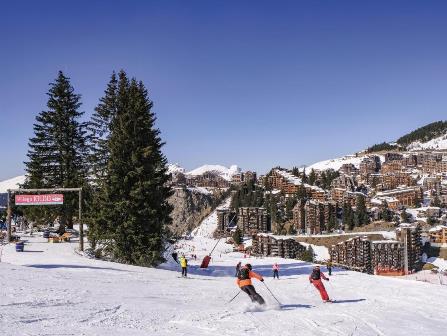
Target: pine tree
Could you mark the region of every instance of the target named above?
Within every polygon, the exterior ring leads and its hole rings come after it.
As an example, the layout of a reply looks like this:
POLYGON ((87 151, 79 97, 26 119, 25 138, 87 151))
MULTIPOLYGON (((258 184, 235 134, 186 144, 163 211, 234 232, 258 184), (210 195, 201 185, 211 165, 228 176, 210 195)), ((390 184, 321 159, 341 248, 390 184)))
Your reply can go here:
POLYGON ((109 143, 112 122, 117 112, 117 87, 118 83, 115 72, 113 72, 103 96, 96 107, 89 124, 89 130, 91 135, 90 140, 90 177, 94 190, 92 199, 92 203, 87 214, 90 219, 90 225, 88 233, 90 244, 93 249, 96 249, 96 242, 107 235, 107 231, 111 231, 105 226, 107 222, 95 220, 98 215, 98 209, 105 200, 101 199, 104 195, 103 190, 105 186, 109 158, 110 154, 109 143))
POLYGON ((316 181, 317 177, 315 170, 314 171, 313 167, 309 175, 308 181, 310 185, 314 185, 316 181))
POLYGON ((91 140, 91 158, 92 172, 95 179, 95 184, 101 184, 107 174, 107 168, 109 157, 109 142, 111 125, 117 111, 117 84, 118 84, 115 72, 113 72, 104 94, 96 108, 92 116, 89 126, 92 135, 91 140))
MULTIPOLYGON (((29 161, 25 162, 27 177, 24 187, 29 188, 71 188, 85 186, 87 173, 87 157, 88 153, 87 138, 87 124, 79 121, 84 112, 79 112, 81 95, 75 93, 68 77, 67 78, 60 70, 55 82, 50 84, 48 95, 47 110, 40 113, 37 117, 34 126, 34 137, 29 140, 29 149, 27 154, 29 161)), ((50 209, 41 207, 26 210, 31 218, 38 219, 58 216, 60 220, 59 233, 65 232, 66 223, 70 229, 73 224, 73 216, 77 211, 78 196, 68 192, 64 198, 64 204, 50 209)))
POLYGON ((127 263, 144 266, 150 266, 155 265, 162 261, 163 239, 166 232, 166 225, 171 222, 170 214, 173 207, 166 201, 173 192, 167 183, 169 179, 167 172, 167 161, 161 151, 163 143, 160 137, 160 131, 155 128, 155 115, 151 110, 153 105, 143 84, 133 79, 129 82, 125 73, 121 71, 119 75, 116 114, 112 121, 109 143, 110 153, 100 215, 96 224, 109 229, 102 242, 107 252, 117 261, 127 263))
POLYGON ((356 201, 356 210, 357 222, 358 226, 362 226, 369 223, 369 217, 368 215, 364 196, 358 195, 356 201))

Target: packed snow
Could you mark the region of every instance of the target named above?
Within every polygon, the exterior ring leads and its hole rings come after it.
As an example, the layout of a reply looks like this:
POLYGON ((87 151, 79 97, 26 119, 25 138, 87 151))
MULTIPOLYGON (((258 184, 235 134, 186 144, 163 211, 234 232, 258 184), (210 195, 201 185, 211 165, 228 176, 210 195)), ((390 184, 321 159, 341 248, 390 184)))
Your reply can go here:
POLYGON ((0 316, 0 334, 9 336, 20 335, 213 335, 227 336, 242 335, 407 335, 412 333, 435 336, 445 334, 445 318, 446 314, 447 286, 412 280, 374 276, 335 268, 329 282, 324 282, 330 297, 336 300, 333 304, 322 302, 316 290, 309 283, 308 276, 313 266, 306 262, 276 258, 256 258, 232 251, 232 246, 212 238, 212 232, 218 223, 215 211, 189 237, 178 242, 176 247, 189 258, 189 278, 181 278, 178 265, 171 259, 157 268, 144 268, 90 259, 76 252, 78 242, 50 244, 39 235, 22 237, 27 241, 24 252, 15 252, 13 244, 3 246, 0 268, 1 307, 0 316), (267 302, 266 306, 260 307, 251 303, 247 295, 240 292, 235 283, 235 266, 238 261, 253 264, 253 270, 266 278, 264 285, 254 279, 254 286, 267 302), (202 258, 208 254, 218 241, 209 268, 204 270, 199 268, 202 258), (280 266, 279 280, 273 280, 271 268, 276 261, 280 266), (281 306, 273 298, 268 289, 280 300, 281 306), (191 259, 191 254, 197 254, 197 260, 191 259), (239 293, 232 303, 228 301, 239 293))
POLYGON ((26 177, 25 175, 21 175, 10 179, 5 180, 0 182, 0 193, 7 193, 7 190, 10 189, 18 189, 20 186, 21 183, 22 185, 25 181, 26 177))
MULTIPOLYGON (((341 168, 343 164, 353 164, 357 168, 359 168, 361 161, 371 155, 347 155, 340 158, 331 159, 318 162, 311 165, 305 168, 306 170, 306 174, 310 173, 312 169, 321 171, 326 170, 332 169, 337 171, 341 168)), ((381 162, 384 162, 385 159, 383 155, 376 155, 380 158, 381 162)), ((375 155, 377 154, 372 154, 375 155)))

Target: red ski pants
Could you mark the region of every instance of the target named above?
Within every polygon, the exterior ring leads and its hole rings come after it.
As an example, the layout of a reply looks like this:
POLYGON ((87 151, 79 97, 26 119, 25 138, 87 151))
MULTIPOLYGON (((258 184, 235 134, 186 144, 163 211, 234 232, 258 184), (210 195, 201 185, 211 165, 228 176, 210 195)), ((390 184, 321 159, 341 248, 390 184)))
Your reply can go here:
POLYGON ((324 299, 325 301, 329 300, 329 298, 325 288, 321 280, 321 279, 319 280, 312 280, 313 285, 314 285, 319 292, 323 301, 324 299))

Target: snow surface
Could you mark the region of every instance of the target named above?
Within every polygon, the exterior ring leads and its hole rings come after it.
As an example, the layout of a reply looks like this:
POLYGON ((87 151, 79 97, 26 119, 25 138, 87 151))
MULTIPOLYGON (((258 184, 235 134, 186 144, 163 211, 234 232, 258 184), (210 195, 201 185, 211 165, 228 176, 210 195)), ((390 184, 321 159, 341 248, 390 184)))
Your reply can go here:
POLYGON ((20 175, 22 176, 19 176, 6 180, 0 182, 0 193, 7 193, 7 190, 10 189, 18 189, 20 184, 22 184, 25 182, 26 176, 24 175, 20 175))
POLYGON ((338 171, 343 164, 353 164, 357 168, 359 168, 361 161, 366 158, 370 156, 378 156, 383 163, 385 159, 383 155, 378 155, 374 154, 372 155, 357 155, 359 156, 351 155, 347 155, 340 158, 331 159, 318 162, 311 165, 305 168, 306 170, 306 174, 310 173, 312 169, 321 171, 331 169, 338 171))
POLYGON ((250 335, 391 335, 445 335, 445 319, 446 313, 447 287, 418 281, 374 276, 335 268, 329 282, 324 282, 330 297, 337 300, 332 304, 323 304, 315 289, 309 284, 308 277, 313 265, 301 261, 276 258, 244 258, 244 254, 233 252, 231 246, 221 240, 213 253, 210 268, 202 271, 199 267, 202 258, 208 254, 217 241, 210 236, 217 224, 214 212, 192 233, 192 239, 184 239, 178 243, 178 249, 199 255, 197 260, 189 260, 189 279, 181 279, 178 266, 172 260, 155 269, 131 266, 91 259, 76 253, 77 243, 48 244, 42 237, 26 237, 25 252, 16 253, 12 244, 3 247, 0 269, 0 334, 9 336, 22 335, 162 335, 217 335, 221 336, 250 335), (239 261, 252 263, 254 271, 265 276, 265 285, 255 280, 254 285, 267 302, 267 306, 261 308, 250 303, 246 293, 240 293, 231 304, 227 302, 239 292, 234 279, 235 265, 239 261), (273 280, 271 268, 276 261, 280 266, 280 280, 273 280), (283 305, 278 305, 268 291, 266 285, 283 305))

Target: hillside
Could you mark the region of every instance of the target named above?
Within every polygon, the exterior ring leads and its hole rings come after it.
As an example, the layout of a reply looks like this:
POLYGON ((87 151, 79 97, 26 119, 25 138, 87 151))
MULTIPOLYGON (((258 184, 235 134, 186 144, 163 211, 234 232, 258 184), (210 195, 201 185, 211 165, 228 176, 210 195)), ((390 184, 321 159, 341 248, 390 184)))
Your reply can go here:
POLYGON ((440 150, 447 149, 447 121, 437 121, 421 127, 400 137, 394 142, 389 143, 385 142, 374 145, 365 150, 370 153, 388 150, 408 150, 412 151, 417 150, 428 150, 426 149, 440 150))

